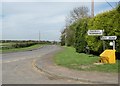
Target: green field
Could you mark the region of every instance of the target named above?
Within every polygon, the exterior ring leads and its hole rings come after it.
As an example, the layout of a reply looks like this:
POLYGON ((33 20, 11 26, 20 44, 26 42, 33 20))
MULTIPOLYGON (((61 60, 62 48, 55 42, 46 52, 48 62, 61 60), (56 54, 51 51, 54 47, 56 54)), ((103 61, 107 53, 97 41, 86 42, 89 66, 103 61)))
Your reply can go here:
POLYGON ((85 53, 76 53, 74 48, 70 47, 64 47, 64 50, 56 54, 54 60, 57 65, 62 66, 73 69, 85 71, 92 71, 107 72, 118 72, 118 63, 120 63, 120 61, 116 61, 118 62, 115 64, 108 64, 96 65, 93 63, 99 62, 99 58, 98 56, 83 54, 85 53))
POLYGON ((12 48, 12 45, 16 43, 1 43, 0 46, 2 46, 0 49, 0 53, 6 53, 13 52, 26 51, 36 49, 41 47, 45 45, 46 44, 36 44, 28 47, 20 48, 12 48), (8 47, 4 49, 1 48, 4 47, 8 47))

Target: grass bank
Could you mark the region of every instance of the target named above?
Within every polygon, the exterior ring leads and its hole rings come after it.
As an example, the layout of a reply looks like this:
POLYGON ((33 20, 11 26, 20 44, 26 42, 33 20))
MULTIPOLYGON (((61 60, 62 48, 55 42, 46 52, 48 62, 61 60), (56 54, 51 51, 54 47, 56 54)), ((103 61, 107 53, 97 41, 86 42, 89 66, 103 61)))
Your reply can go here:
POLYGON ((98 56, 83 54, 85 53, 76 53, 74 48, 70 47, 64 47, 64 50, 56 54, 54 60, 57 65, 62 66, 73 69, 85 71, 92 71, 107 72, 118 72, 118 63, 120 63, 120 61, 116 61, 118 62, 115 64, 109 64, 95 65, 94 63, 99 61, 99 57, 98 56))
MULTIPOLYGON (((18 48, 6 49, 0 49, 0 52, 3 53, 15 52, 26 51, 36 49, 41 47, 47 44, 35 44, 37 45, 28 46, 30 47, 18 48)), ((10 45, 9 43, 8 45, 10 45)))

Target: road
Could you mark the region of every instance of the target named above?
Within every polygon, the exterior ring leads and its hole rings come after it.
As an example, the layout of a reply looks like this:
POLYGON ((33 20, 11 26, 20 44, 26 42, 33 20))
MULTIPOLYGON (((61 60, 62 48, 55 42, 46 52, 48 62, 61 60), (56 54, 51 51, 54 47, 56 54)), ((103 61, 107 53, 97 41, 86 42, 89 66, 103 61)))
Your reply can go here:
POLYGON ((41 71, 39 71, 35 68, 34 68, 32 63, 34 59, 40 58, 44 58, 44 55, 49 54, 51 54, 56 51, 60 50, 60 47, 59 47, 55 45, 49 45, 45 46, 41 48, 36 49, 36 50, 21 52, 10 53, 2 54, 2 84, 69 84, 67 83, 72 84, 74 83, 79 84, 83 83, 83 82, 71 80, 65 79, 57 79, 54 77, 50 76, 47 74, 41 71))

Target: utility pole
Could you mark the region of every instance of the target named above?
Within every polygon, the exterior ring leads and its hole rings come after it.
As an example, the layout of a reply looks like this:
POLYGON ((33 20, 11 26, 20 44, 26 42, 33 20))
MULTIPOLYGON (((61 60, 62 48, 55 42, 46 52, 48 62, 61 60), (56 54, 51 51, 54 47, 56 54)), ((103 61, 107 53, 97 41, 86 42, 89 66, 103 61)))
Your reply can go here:
POLYGON ((91 16, 94 17, 94 0, 92 0, 91 5, 91 16))
POLYGON ((39 32, 39 43, 40 41, 40 30, 39 32))

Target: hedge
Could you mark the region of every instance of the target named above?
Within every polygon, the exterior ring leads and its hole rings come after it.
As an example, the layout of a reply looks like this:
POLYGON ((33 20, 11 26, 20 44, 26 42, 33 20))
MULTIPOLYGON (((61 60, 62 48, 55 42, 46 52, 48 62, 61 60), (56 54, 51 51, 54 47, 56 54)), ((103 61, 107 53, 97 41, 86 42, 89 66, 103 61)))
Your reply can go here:
MULTIPOLYGON (((87 33, 88 29, 91 30, 89 29, 94 30, 104 30, 104 35, 107 36, 117 36, 116 44, 116 48, 117 52, 120 52, 120 13, 118 9, 119 8, 115 9, 102 13, 99 14, 94 17, 90 18, 91 17, 87 18, 81 19, 78 21, 69 26, 69 29, 75 29, 73 30, 75 35, 74 34, 75 38, 73 41, 69 40, 71 41, 69 42, 74 42, 69 44, 73 44, 73 47, 75 43, 75 45, 76 51, 80 53, 81 52, 85 52, 86 45, 87 46, 89 46, 89 48, 92 52, 101 53, 103 50, 103 41, 100 40, 100 36, 88 36, 87 33)), ((109 42, 111 41, 105 41, 106 47, 106 49, 110 49, 111 47, 109 46, 109 42)))
MULTIPOLYGON (((112 11, 105 12, 97 15, 93 18, 91 18, 88 22, 88 24, 87 28, 89 29, 93 29, 93 30, 95 29, 98 30, 96 29, 100 30, 100 29, 104 30, 104 35, 107 36, 117 36, 116 45, 116 49, 119 53, 120 51, 120 13, 116 10, 110 10, 112 11)), ((99 36, 96 36, 92 37, 94 36, 89 37, 91 36, 86 36, 87 42, 89 47, 90 45, 91 49, 91 50, 96 51, 100 53, 104 50, 102 48, 103 44, 102 41, 101 41, 99 36)), ((109 46, 109 42, 111 41, 105 41, 106 46, 106 50, 108 48, 112 48, 109 46)))

